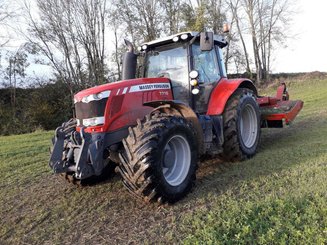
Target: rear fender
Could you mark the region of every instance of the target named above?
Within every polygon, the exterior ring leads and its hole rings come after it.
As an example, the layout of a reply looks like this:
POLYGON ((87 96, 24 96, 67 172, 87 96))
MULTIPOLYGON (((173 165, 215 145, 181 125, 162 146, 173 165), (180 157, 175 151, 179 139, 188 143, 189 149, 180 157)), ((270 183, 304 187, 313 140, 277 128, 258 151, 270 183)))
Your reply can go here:
POLYGON ((231 95, 239 88, 247 88, 253 91, 256 96, 257 96, 257 90, 255 86, 251 80, 245 79, 234 79, 228 80, 230 79, 223 78, 217 85, 213 90, 210 97, 208 105, 207 115, 219 115, 223 113, 226 104, 231 95))
POLYGON ((200 154, 204 154, 203 135, 203 131, 197 116, 193 110, 187 105, 180 101, 174 100, 172 101, 155 101, 144 103, 145 106, 149 106, 154 108, 153 111, 160 111, 160 112, 169 114, 174 115, 181 116, 185 118, 192 123, 196 131, 196 135, 199 148, 198 149, 200 154))

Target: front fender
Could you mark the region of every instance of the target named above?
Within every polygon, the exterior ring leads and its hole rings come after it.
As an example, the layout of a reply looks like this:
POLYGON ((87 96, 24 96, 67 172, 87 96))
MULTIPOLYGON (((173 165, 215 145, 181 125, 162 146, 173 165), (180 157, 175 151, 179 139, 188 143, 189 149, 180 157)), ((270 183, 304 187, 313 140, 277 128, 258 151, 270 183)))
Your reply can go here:
POLYGON ((226 104, 231 95, 239 88, 246 88, 250 89, 255 93, 253 94, 257 95, 257 90, 255 86, 251 80, 245 79, 234 79, 228 80, 230 79, 223 78, 217 85, 213 90, 210 97, 208 105, 207 115, 219 115, 223 113, 226 104))
POLYGON ((143 104, 146 106, 150 106, 154 108, 153 111, 158 111, 169 114, 181 116, 185 118, 192 123, 196 131, 196 135, 198 143, 198 147, 200 154, 204 153, 203 136, 203 131, 197 116, 195 112, 189 106, 182 102, 177 100, 173 100, 167 101, 157 101, 147 102, 143 104))

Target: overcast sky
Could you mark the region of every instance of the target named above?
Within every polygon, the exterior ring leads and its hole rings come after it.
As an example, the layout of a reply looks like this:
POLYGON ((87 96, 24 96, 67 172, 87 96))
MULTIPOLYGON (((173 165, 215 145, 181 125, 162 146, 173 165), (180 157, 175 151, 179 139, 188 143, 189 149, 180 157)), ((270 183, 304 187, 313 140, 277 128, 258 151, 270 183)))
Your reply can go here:
POLYGON ((326 27, 327 21, 327 0, 298 0, 297 4, 298 4, 299 13, 294 18, 294 23, 291 28, 292 32, 297 34, 296 38, 288 41, 288 47, 285 49, 281 49, 276 53, 273 68, 273 72, 299 72, 322 71, 327 72, 327 31, 326 27))
MULTIPOLYGON (((277 48, 274 57, 272 68, 272 73, 285 72, 301 72, 322 71, 327 72, 327 63, 326 59, 327 51, 327 29, 324 27, 327 23, 327 1, 319 0, 298 0, 294 9, 298 12, 293 17, 293 23, 289 30, 291 35, 295 34, 294 38, 287 41, 287 47, 281 47, 277 48)), ((50 70, 45 68, 44 66, 40 67, 39 65, 31 65, 28 69, 28 74, 44 75, 49 74, 50 70)), ((13 45, 13 48, 17 47, 21 41, 14 38, 9 45, 13 45)), ((110 46, 112 42, 111 40, 107 40, 107 45, 110 46)))

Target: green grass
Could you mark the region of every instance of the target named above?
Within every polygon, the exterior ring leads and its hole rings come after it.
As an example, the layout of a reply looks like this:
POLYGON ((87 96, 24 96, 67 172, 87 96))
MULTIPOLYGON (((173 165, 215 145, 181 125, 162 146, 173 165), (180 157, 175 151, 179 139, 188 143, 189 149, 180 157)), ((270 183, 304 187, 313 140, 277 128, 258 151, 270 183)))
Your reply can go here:
POLYGON ((327 139, 327 80, 321 81, 294 81, 289 84, 289 90, 292 98, 300 98, 305 102, 303 110, 294 123, 290 128, 279 130, 263 130, 263 137, 259 152, 254 158, 245 162, 236 164, 228 171, 215 177, 219 178, 216 191, 209 191, 210 201, 210 206, 196 212, 192 216, 188 216, 184 219, 182 232, 188 234, 185 240, 185 244, 236 244, 327 244, 327 238, 327 139))
MULTIPOLYGON (((127 194, 118 177, 100 184, 83 188, 72 186, 51 172, 47 164, 49 156, 48 149, 53 132, 38 132, 24 135, 0 137, 0 244, 120 244, 133 243, 138 244, 151 243, 220 244, 327 244, 327 238, 327 80, 312 80, 302 81, 293 80, 288 82, 291 99, 298 98, 304 100, 304 108, 291 126, 283 129, 262 129, 262 138, 257 155, 252 159, 239 163, 222 163, 214 158, 201 163, 196 187, 193 192, 175 205, 161 206, 139 202, 127 194)), ((275 90, 267 89, 260 93, 274 94, 275 90)))

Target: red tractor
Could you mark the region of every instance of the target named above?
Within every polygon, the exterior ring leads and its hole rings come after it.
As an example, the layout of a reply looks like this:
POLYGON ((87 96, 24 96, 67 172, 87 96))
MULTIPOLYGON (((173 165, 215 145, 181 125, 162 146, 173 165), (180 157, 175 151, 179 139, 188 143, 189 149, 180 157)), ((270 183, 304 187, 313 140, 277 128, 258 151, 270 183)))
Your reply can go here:
POLYGON ((303 101, 290 101, 285 84, 280 86, 275 97, 260 97, 253 82, 247 79, 228 79, 223 62, 222 50, 227 44, 223 37, 209 32, 184 32, 146 43, 139 48, 139 53, 135 54, 132 44, 125 40, 129 50, 123 57, 122 81, 101 85, 81 91, 74 96, 76 117, 56 129, 51 156, 49 164, 55 173, 60 173, 73 182, 86 180, 93 176, 106 175, 115 168, 121 175, 124 184, 131 193, 146 200, 155 200, 167 202, 174 202, 185 196, 191 189, 195 182, 199 156, 208 154, 217 156, 227 161, 239 161, 255 156, 262 127, 282 127, 294 119, 303 106, 303 101), (141 62, 137 65, 138 56, 141 62), (138 74, 140 78, 134 77, 138 74))

